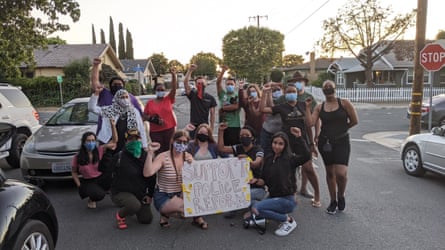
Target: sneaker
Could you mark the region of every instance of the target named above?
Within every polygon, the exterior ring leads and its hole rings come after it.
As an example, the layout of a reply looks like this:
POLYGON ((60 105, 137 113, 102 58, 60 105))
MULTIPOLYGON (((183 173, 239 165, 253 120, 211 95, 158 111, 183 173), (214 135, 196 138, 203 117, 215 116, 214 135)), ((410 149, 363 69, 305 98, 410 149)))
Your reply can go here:
POLYGON ((275 235, 280 236, 286 236, 294 230, 297 226, 297 224, 295 220, 291 217, 292 221, 291 222, 287 221, 280 224, 279 228, 275 231, 275 235))
POLYGON ((94 201, 90 201, 92 200, 88 199, 87 207, 91 209, 95 209, 96 207, 96 202, 94 201))
POLYGON ((345 197, 339 197, 338 200, 338 210, 340 211, 344 211, 345 207, 345 197))
POLYGON ((336 213, 337 203, 337 201, 332 201, 326 210, 327 213, 333 215, 336 213))
POLYGON ((120 217, 118 211, 116 214, 117 225, 119 229, 126 229, 127 227, 127 225, 125 221, 125 218, 122 218, 120 217))

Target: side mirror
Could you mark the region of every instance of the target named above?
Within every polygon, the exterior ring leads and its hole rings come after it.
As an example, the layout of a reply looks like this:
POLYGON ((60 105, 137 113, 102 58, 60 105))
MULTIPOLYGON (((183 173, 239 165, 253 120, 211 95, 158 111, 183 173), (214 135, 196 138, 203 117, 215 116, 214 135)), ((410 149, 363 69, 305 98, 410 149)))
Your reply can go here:
POLYGON ((444 136, 445 129, 441 127, 433 127, 431 130, 432 134, 435 135, 444 136))

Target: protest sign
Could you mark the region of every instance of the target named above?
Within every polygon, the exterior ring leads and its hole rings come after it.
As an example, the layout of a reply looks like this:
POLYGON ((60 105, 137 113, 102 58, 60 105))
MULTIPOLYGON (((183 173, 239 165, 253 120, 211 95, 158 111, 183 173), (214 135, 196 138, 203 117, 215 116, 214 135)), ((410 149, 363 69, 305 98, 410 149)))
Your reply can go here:
POLYGON ((184 213, 186 217, 196 216, 219 213, 248 207, 250 204, 250 186, 248 182, 252 175, 249 168, 249 163, 246 159, 230 158, 219 158, 221 159, 193 161, 191 164, 185 163, 182 171, 183 185, 184 213))

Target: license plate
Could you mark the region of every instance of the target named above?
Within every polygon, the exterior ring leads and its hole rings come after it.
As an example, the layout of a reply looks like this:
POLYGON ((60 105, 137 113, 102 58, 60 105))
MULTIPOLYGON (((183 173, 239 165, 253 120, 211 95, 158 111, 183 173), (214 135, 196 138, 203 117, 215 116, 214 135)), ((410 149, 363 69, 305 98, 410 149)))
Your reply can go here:
POLYGON ((58 173, 71 172, 71 162, 59 162, 57 163, 52 163, 52 172, 54 173, 58 173))

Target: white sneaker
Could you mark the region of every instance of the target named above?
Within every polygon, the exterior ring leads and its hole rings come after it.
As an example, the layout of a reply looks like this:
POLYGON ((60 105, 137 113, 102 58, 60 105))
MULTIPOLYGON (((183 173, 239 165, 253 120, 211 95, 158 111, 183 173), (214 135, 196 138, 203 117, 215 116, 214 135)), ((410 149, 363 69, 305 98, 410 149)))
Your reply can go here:
POLYGON ((288 222, 288 221, 281 223, 279 227, 275 232, 275 235, 280 236, 286 236, 290 233, 297 227, 297 223, 296 223, 295 219, 292 218, 292 222, 288 222))

